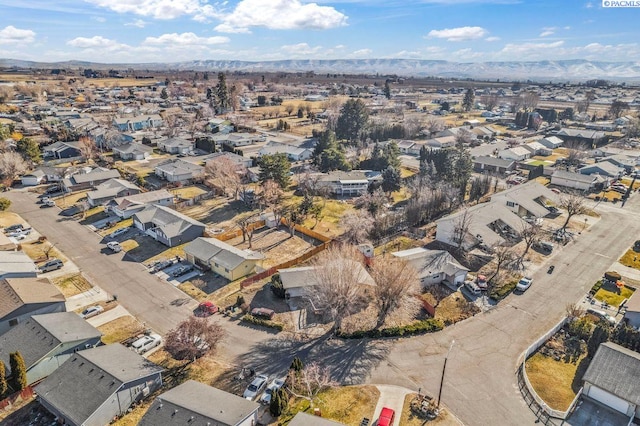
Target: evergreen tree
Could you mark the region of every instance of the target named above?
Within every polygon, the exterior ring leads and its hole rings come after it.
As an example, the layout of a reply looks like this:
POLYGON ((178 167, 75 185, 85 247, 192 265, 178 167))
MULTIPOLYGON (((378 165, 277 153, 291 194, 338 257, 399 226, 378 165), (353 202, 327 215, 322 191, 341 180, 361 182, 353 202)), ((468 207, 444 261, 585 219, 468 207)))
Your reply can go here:
POLYGON ((334 131, 324 131, 321 135, 314 149, 314 162, 318 167, 321 172, 325 173, 334 170, 340 170, 347 171, 351 169, 351 167, 347 160, 344 152, 341 146, 337 142, 334 131))
POLYGON ((280 388, 272 393, 269 409, 270 413, 273 417, 279 417, 286 408, 288 404, 287 395, 284 389, 280 388))
POLYGON ((472 110, 475 104, 475 93, 473 88, 469 88, 465 94, 463 101, 463 106, 464 110, 468 112, 468 111, 472 110))
POLYGON ((41 153, 39 145, 37 142, 29 138, 23 138, 16 143, 16 150, 28 161, 39 162, 41 157, 41 153))
POLYGON ((609 325, 602 320, 596 327, 592 334, 587 343, 587 356, 592 359, 601 343, 608 341, 610 334, 610 330, 609 325))
POLYGON ((296 372, 301 372, 304 367, 304 365, 302 361, 298 357, 294 357, 290 366, 290 370, 294 370, 296 372))
POLYGON ((8 385, 6 377, 6 369, 4 364, 1 360, 0 363, 0 399, 2 399, 6 396, 8 389, 8 385))
POLYGON ((382 174, 383 179, 382 183, 382 187, 383 191, 387 192, 391 192, 399 190, 401 186, 401 178, 399 170, 389 165, 382 174))
POLYGON ((262 183, 266 182, 268 180, 273 180, 283 189, 288 188, 290 181, 290 176, 289 176, 291 165, 287 155, 283 153, 279 153, 271 155, 264 155, 258 160, 260 172, 259 173, 259 178, 262 183))
POLYGON ((396 142, 392 141, 385 146, 383 150, 385 160, 386 160, 387 167, 390 166, 394 168, 399 169, 401 164, 399 157, 400 153, 400 150, 396 142))
POLYGON ((11 376, 9 384, 14 392, 17 392, 27 387, 26 366, 23 358, 20 352, 11 352, 10 355, 10 364, 11 376))
POLYGON ((452 182, 460 191, 461 201, 463 203, 467 185, 471 175, 473 164, 471 155, 468 149, 464 146, 461 138, 457 140, 456 147, 451 153, 451 170, 452 182))
POLYGON ((166 87, 163 87, 160 95, 161 99, 166 100, 170 97, 169 96, 166 87))
POLYGON ((218 75, 218 83, 215 88, 215 93, 218 106, 220 110, 226 110, 229 106, 229 93, 226 82, 226 75, 221 71, 218 75))
POLYGON ((351 142, 356 142, 362 133, 368 122, 369 114, 365 104, 361 99, 349 99, 342 107, 336 125, 336 137, 339 139, 345 139, 351 142))
POLYGON ((386 82, 385 80, 384 93, 384 94, 387 99, 391 99, 391 91, 388 79, 386 82))

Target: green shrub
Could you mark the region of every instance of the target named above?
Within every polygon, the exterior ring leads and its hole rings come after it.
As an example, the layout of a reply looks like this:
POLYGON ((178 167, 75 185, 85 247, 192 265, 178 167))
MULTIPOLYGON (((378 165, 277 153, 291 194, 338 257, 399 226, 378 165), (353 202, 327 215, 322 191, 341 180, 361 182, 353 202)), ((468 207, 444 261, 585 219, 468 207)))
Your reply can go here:
POLYGON ((352 333, 338 333, 338 337, 349 339, 370 338, 393 337, 409 336, 433 332, 441 330, 444 326, 441 320, 430 318, 431 319, 422 320, 403 326, 398 326, 381 329, 363 330, 356 331, 352 333))
POLYGON ((283 331, 284 327, 283 325, 279 323, 273 322, 269 320, 258 318, 249 314, 243 316, 242 321, 252 324, 271 328, 275 329, 279 331, 283 331))
POLYGON ((598 280, 594 286, 593 286, 589 292, 591 293, 589 294, 595 295, 597 291, 601 288, 603 284, 602 280, 598 280))
POLYGON ((573 320, 568 325, 567 330, 570 335, 586 341, 590 338, 593 326, 593 322, 586 317, 582 318, 573 320))
POLYGON ((512 280, 501 286, 494 286, 489 293, 489 297, 495 301, 499 301, 503 299, 515 289, 518 282, 518 280, 512 280))

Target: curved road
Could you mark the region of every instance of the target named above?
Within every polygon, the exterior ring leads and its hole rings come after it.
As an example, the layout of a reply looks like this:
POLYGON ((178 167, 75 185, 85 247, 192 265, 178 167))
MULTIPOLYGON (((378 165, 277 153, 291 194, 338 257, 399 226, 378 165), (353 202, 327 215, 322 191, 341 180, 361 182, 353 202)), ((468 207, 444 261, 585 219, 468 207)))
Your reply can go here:
MULTIPOLYGON (((225 359, 246 365, 258 365, 271 375, 287 368, 292 355, 305 354, 325 361, 332 367, 343 372, 342 380, 398 385, 415 389, 419 387, 433 395, 437 395, 444 357, 453 339, 455 343, 449 357, 442 400, 466 425, 520 425, 535 422, 535 417, 525 404, 517 387, 515 373, 518 357, 537 337, 543 334, 563 316, 566 304, 578 301, 640 234, 640 197, 636 194, 625 207, 602 204, 597 208, 603 217, 585 233, 553 255, 551 261, 556 267, 553 275, 548 275, 544 267, 533 275, 534 283, 525 294, 509 296, 494 309, 447 328, 441 332, 413 338, 381 341, 352 341, 328 340, 301 342, 284 336, 274 338, 269 334, 222 320, 229 334, 221 354, 225 359)), ((145 271, 140 264, 126 260, 123 254, 107 255, 100 253, 100 236, 72 220, 66 220, 57 215, 58 209, 40 209, 34 194, 23 191, 12 191, 6 194, 13 202, 12 209, 42 233, 106 291, 118 295, 119 302, 142 321, 161 333, 165 333, 190 314, 196 302, 176 306, 175 301, 185 299, 183 293, 145 271)))

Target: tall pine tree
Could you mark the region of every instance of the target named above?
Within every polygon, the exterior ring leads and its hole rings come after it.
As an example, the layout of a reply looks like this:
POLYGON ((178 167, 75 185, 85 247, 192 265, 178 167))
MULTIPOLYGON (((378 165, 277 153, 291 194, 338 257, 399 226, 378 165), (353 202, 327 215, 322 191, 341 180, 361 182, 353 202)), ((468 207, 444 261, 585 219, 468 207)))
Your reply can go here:
POLYGON ((6 369, 4 364, 1 360, 0 363, 0 399, 2 399, 6 396, 8 389, 8 385, 6 377, 6 369))
POLYGON ((465 94, 462 105, 463 105, 464 110, 468 112, 472 110, 475 104, 475 93, 473 88, 469 88, 465 94))
POLYGON ((27 387, 27 383, 26 368, 24 360, 20 352, 11 352, 10 355, 10 364, 11 376, 9 384, 14 392, 17 392, 27 387))

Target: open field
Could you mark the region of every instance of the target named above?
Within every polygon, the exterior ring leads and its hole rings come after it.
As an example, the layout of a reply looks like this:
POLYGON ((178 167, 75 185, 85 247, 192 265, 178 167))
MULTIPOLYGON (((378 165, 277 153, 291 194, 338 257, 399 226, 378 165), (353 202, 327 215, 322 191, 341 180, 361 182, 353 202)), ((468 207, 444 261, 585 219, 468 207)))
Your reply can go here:
POLYGON ((67 298, 77 295, 89 290, 94 287, 89 282, 81 273, 80 273, 58 277, 52 280, 54 285, 60 290, 63 295, 67 298))

